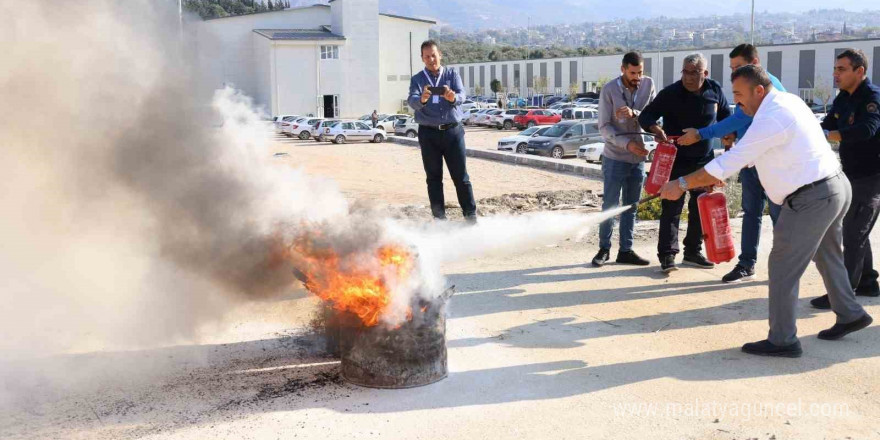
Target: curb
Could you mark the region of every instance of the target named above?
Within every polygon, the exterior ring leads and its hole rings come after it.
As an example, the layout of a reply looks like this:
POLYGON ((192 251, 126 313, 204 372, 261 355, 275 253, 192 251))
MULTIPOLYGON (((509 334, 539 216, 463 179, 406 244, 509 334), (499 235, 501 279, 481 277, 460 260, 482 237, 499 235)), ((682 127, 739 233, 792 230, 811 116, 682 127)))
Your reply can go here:
MULTIPOLYGON (((587 164, 565 163, 561 163, 548 160, 538 156, 526 155, 497 151, 466 148, 467 156, 510 164, 523 166, 586 177, 602 179, 602 174, 601 167, 587 164)), ((414 147, 419 147, 418 140, 402 137, 390 136, 386 139, 393 143, 414 147)))

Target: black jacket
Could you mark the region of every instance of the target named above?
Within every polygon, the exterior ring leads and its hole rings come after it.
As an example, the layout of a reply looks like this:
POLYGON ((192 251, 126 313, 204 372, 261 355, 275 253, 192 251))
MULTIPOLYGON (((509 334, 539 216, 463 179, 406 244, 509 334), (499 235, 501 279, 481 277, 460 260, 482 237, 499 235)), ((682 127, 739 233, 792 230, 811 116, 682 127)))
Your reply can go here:
POLYGON ((823 129, 831 131, 836 130, 840 132, 841 140, 839 151, 844 173, 851 179, 873 176, 880 174, 880 87, 873 85, 869 79, 865 79, 852 95, 847 92, 841 90, 833 102, 831 110, 822 123, 823 129))
MULTIPOLYGON (((663 117, 663 128, 666 134, 671 136, 683 134, 684 128, 702 128, 724 119, 731 114, 727 101, 720 84, 707 77, 699 93, 691 93, 685 88, 680 80, 661 90, 654 99, 641 113, 639 117, 639 122, 642 128, 646 130, 663 117)), ((680 157, 682 160, 707 162, 713 158, 710 140, 704 139, 694 144, 679 148, 676 157, 676 163, 680 157)))

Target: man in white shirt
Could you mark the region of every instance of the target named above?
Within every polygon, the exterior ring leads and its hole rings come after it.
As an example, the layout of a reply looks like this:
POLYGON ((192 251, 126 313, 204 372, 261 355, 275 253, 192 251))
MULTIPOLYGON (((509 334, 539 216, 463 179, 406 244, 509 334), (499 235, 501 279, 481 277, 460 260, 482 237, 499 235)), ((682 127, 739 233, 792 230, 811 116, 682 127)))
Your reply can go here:
POLYGON ((678 200, 687 189, 715 184, 734 175, 742 168, 754 163, 769 199, 783 206, 774 230, 773 245, 769 259, 769 334, 766 340, 745 344, 741 349, 747 353, 767 356, 798 357, 803 353, 796 334, 796 310, 800 278, 811 260, 815 261, 829 296, 831 307, 837 316, 837 324, 818 333, 818 339, 835 340, 871 325, 872 319, 856 301, 843 260, 842 243, 842 221, 852 199, 851 186, 841 171, 839 163, 813 114, 800 98, 774 89, 767 74, 760 66, 748 65, 737 69, 731 77, 735 102, 753 119, 751 127, 736 146, 701 169, 664 186, 660 194, 664 199, 678 200))

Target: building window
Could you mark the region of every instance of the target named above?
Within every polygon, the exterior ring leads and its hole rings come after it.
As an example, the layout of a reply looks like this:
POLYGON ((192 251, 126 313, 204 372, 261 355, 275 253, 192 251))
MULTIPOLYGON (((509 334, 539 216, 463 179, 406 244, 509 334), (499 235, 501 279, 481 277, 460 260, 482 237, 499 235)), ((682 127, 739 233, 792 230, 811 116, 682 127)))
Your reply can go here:
POLYGON ((390 82, 397 81, 397 76, 395 75, 388 75, 386 80, 390 82))
POLYGON ((332 59, 339 59, 339 46, 321 46, 321 60, 332 59))

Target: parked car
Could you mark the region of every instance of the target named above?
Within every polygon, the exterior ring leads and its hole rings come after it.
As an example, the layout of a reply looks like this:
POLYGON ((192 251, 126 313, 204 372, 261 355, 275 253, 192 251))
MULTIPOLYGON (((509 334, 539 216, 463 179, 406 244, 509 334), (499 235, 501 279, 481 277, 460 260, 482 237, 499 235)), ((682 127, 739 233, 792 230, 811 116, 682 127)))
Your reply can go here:
POLYGON ((491 122, 491 118, 492 116, 501 114, 504 111, 495 109, 488 109, 488 111, 484 113, 477 117, 474 124, 478 126, 490 126, 491 122))
POLYGON ((292 122, 287 132, 284 133, 290 136, 295 136, 302 140, 307 140, 312 136, 311 132, 315 124, 322 119, 316 118, 302 118, 292 122))
POLYGON ((561 102, 565 102, 568 98, 563 96, 552 96, 548 98, 546 98, 544 104, 547 106, 551 106, 557 103, 561 102))
MULTIPOLYGON (((603 141, 582 145, 578 150, 577 157, 585 160, 588 162, 602 162, 605 142, 603 141)), ((642 135, 645 147, 649 152, 647 159, 648 162, 652 162, 654 157, 654 152, 657 146, 657 143, 652 136, 642 135)))
POLYGON ((402 119, 398 119, 394 127, 394 134, 398 136, 405 136, 409 138, 416 138, 418 135, 418 125, 412 117, 402 119))
POLYGON ((489 109, 474 109, 469 112, 471 113, 466 114, 464 120, 462 121, 464 125, 475 125, 477 119, 481 116, 487 112, 492 111, 489 109))
POLYGON ((569 120, 576 119, 574 120, 591 119, 598 119, 598 110, 596 109, 584 107, 575 107, 573 108, 566 109, 561 112, 561 118, 564 120, 569 120))
POLYGON ((372 142, 379 143, 385 141, 385 131, 381 128, 371 128, 366 122, 359 121, 340 121, 325 129, 322 136, 335 144, 341 144, 348 141, 365 140, 372 142))
POLYGON ((514 126, 514 117, 518 115, 525 114, 526 110, 517 110, 499 110, 500 113, 496 114, 490 116, 489 125, 496 127, 500 130, 505 129, 512 129, 514 126))
MULTIPOLYGON (((371 115, 373 114, 367 114, 362 116, 357 120, 364 121, 370 121, 371 123, 371 115)), ((378 120, 382 120, 384 118, 388 116, 388 114, 377 114, 377 116, 378 120)))
POLYGON ((598 105, 598 99, 594 98, 579 98, 574 101, 575 104, 577 104, 581 105, 588 104, 598 105))
POLYGON ((296 136, 299 132, 294 133, 294 127, 299 130, 307 123, 305 122, 312 118, 306 117, 298 117, 288 121, 283 121, 281 130, 283 135, 290 137, 296 136))
POLYGON ((340 121, 337 119, 320 119, 311 127, 310 132, 311 137, 317 142, 323 141, 322 133, 324 133, 324 129, 329 127, 340 121))
POLYGON ((601 141, 602 137, 598 129, 598 124, 594 122, 588 122, 573 120, 558 123, 546 131, 543 135, 530 139, 527 148, 527 153, 550 156, 554 158, 560 159, 566 156, 576 155, 580 146, 595 141, 601 141))
POLYGON ((561 121, 561 116, 548 110, 528 110, 525 114, 517 115, 514 119, 514 124, 519 128, 523 128, 538 125, 554 124, 561 121))
POLYGON ((461 110, 464 112, 477 108, 477 106, 475 102, 471 99, 466 99, 460 106, 461 110))
POLYGON ((497 150, 506 151, 514 151, 523 154, 527 153, 528 142, 531 138, 543 135, 543 134, 554 125, 540 125, 527 128, 516 135, 502 138, 498 142, 497 150))
MULTIPOLYGON (((388 115, 383 118, 379 119, 377 123, 377 127, 381 127, 387 133, 393 133, 395 124, 399 119, 405 119, 409 117, 409 115, 403 114, 391 114, 393 115, 388 115)), ((366 123, 372 127, 371 122, 369 121, 363 121, 366 123)))
POLYGON ((280 134, 281 132, 281 126, 282 122, 287 121, 300 117, 299 115, 277 115, 272 120, 275 131, 280 134))

